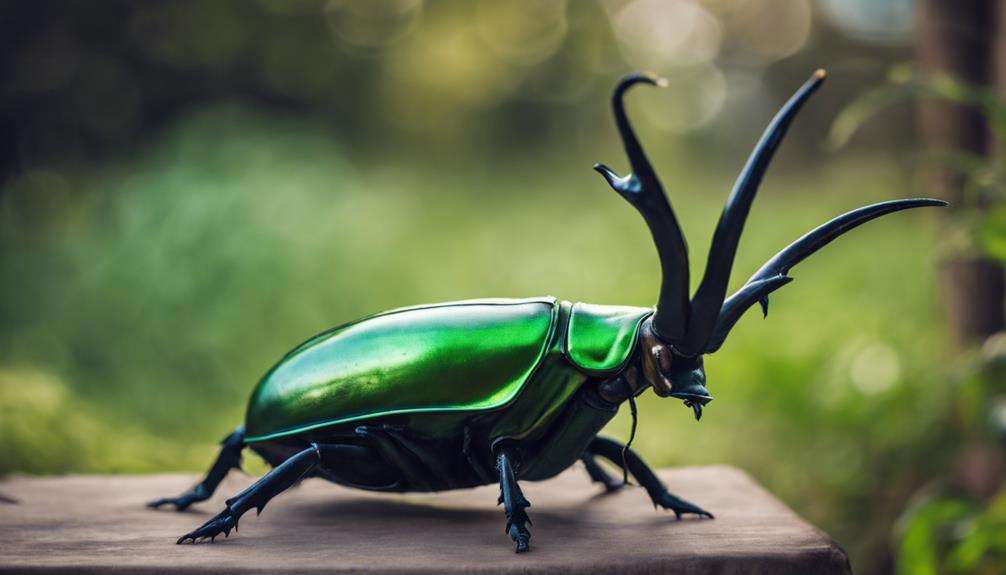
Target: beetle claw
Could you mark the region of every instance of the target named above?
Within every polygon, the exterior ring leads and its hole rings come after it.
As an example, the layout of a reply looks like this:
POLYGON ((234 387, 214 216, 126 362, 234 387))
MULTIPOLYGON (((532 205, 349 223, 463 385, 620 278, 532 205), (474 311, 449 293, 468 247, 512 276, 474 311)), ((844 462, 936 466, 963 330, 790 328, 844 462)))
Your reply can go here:
POLYGON ((179 538, 176 542, 178 544, 189 542, 195 544, 209 539, 211 543, 215 543, 215 537, 223 533, 225 538, 229 537, 229 533, 235 526, 235 521, 229 510, 225 510, 195 530, 179 538))
POLYGON ((710 519, 715 518, 712 514, 699 507, 668 492, 664 491, 659 497, 654 499, 654 503, 665 509, 671 510, 674 513, 677 520, 681 520, 685 514, 693 514, 699 517, 706 517, 710 519))

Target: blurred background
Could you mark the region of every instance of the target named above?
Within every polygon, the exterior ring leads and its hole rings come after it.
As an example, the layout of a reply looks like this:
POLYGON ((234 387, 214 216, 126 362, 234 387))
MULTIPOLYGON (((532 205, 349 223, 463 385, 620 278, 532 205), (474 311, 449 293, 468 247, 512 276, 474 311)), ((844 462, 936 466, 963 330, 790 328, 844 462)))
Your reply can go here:
MULTIPOLYGON (((828 218, 866 203, 925 194, 949 199, 954 208, 901 213, 859 229, 794 270, 795 283, 776 295, 767 321, 750 312, 706 366, 715 400, 699 424, 678 403, 642 398, 637 447, 655 466, 726 463, 740 466, 846 547, 858 573, 1001 573, 1006 571, 1006 497, 1003 493, 1006 384, 1002 262, 1006 254, 1003 162, 998 144, 1006 129, 1006 18, 995 0, 483 0, 87 1, 3 2, 0 21, 0 473, 204 471, 219 442, 240 420, 254 382, 288 349, 320 330, 383 309, 442 300, 550 295, 575 301, 649 306, 657 296, 659 269, 648 232, 636 213, 589 168, 597 160, 627 171, 609 111, 609 89, 622 73, 643 68, 668 77, 671 87, 633 92, 629 109, 692 245, 693 275, 701 274, 709 239, 733 178, 771 115, 816 67, 828 68, 830 80, 795 122, 751 212, 732 281, 738 286, 776 250, 828 218)), ((630 420, 622 413, 606 432, 626 439, 630 420)))

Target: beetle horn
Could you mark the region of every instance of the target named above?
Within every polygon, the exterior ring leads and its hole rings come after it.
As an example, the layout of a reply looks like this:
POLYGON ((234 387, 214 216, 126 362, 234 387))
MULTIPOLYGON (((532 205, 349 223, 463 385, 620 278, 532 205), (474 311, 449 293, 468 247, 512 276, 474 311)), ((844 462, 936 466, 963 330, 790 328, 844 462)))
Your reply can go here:
POLYGON ((615 87, 612 97, 612 105, 616 124, 632 169, 628 176, 622 178, 604 164, 597 164, 593 167, 605 178, 609 185, 635 208, 643 217, 650 231, 658 253, 662 271, 662 280, 656 311, 653 317, 653 329, 660 339, 670 342, 676 342, 684 336, 689 314, 688 294, 689 290, 689 274, 687 246, 669 201, 635 134, 626 114, 623 101, 625 93, 632 87, 638 84, 665 86, 667 80, 644 74, 632 74, 621 79, 615 87))
POLYGON ((838 237, 867 222, 887 214, 907 209, 930 206, 947 206, 946 202, 940 200, 921 198, 882 202, 857 209, 837 217, 812 230, 779 252, 760 268, 742 287, 723 303, 713 334, 703 353, 711 353, 718 350, 734 325, 748 308, 759 301, 767 315, 768 294, 789 283, 793 279, 786 275, 790 269, 838 237))
POLYGON ((690 317, 686 335, 678 347, 679 352, 686 355, 700 353, 707 345, 712 335, 725 299, 732 266, 745 221, 762 179, 776 150, 781 142, 790 124, 802 106, 824 81, 826 73, 819 68, 789 100, 780 110, 766 129, 741 172, 725 205, 712 240, 704 276, 690 304, 690 317))

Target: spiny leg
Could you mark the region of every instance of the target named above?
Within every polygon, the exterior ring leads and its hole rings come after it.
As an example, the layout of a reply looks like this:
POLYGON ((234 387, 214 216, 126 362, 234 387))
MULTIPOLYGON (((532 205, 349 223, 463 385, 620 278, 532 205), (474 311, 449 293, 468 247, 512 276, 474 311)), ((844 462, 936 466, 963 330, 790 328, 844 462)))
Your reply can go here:
POLYGON ((237 531, 237 522, 246 511, 255 508, 260 514, 272 499, 294 486, 306 476, 310 475, 323 460, 327 466, 348 463, 359 464, 364 471, 380 473, 380 469, 366 463, 380 460, 378 454, 371 448, 359 445, 345 444, 322 444, 312 443, 309 447, 297 453, 261 477, 259 481, 227 501, 223 511, 194 531, 179 538, 177 543, 194 542, 205 539, 212 541, 218 535, 229 536, 231 530, 237 531))
POLYGON ((497 454, 497 468, 499 475, 501 493, 498 502, 503 504, 507 520, 505 531, 515 543, 515 552, 520 553, 528 551, 531 534, 527 527, 531 522, 525 510, 530 504, 523 495, 516 478, 515 463, 511 453, 502 447, 497 454))
POLYGON ((195 542, 208 538, 212 541, 222 532, 227 537, 232 529, 236 530, 240 517, 247 511, 255 507, 259 514, 271 499, 295 484, 312 470, 321 460, 321 450, 317 444, 311 444, 311 446, 294 455, 234 497, 227 500, 225 509, 197 529, 179 538, 177 544, 189 541, 195 542))
POLYGON ((209 499, 230 470, 235 468, 240 469, 241 455, 244 445, 244 426, 240 426, 221 441, 222 447, 213 465, 201 482, 178 497, 161 498, 150 502, 146 506, 153 508, 158 508, 164 505, 174 505, 177 511, 181 511, 193 504, 209 499))
POLYGON ((601 466, 596 460, 595 455, 591 453, 585 453, 580 457, 592 482, 603 484, 607 492, 613 492, 623 487, 624 483, 614 478, 606 471, 601 466))
POLYGON ((586 453, 599 455, 611 461, 617 465, 622 466, 623 449, 625 449, 625 463, 629 471, 640 485, 645 488, 654 505, 673 511, 679 520, 683 514, 689 513, 713 518, 712 514, 687 501, 669 493, 666 487, 640 456, 617 441, 601 437, 595 437, 587 449, 586 453))

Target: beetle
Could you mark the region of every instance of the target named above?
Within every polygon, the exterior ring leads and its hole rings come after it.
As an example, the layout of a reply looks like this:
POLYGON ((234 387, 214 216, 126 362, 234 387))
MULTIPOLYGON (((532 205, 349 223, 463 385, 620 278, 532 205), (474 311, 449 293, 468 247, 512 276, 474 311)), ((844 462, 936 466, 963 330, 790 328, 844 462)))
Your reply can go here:
POLYGON ((244 424, 224 439, 216 461, 201 483, 179 496, 151 501, 149 507, 172 506, 179 510, 209 498, 230 469, 239 467, 243 449, 250 448, 273 467, 265 476, 229 500, 222 512, 176 542, 196 542, 230 534, 245 511, 263 508, 275 496, 308 476, 360 489, 393 492, 434 492, 498 483, 506 520, 505 529, 519 553, 529 550, 529 505, 518 482, 549 479, 581 460, 591 479, 612 491, 625 484, 630 473, 655 504, 680 518, 687 513, 712 520, 713 514, 670 493, 646 463, 626 445, 597 435, 627 401, 635 417, 635 397, 651 388, 656 395, 681 400, 699 418, 712 398, 706 386, 703 356, 717 351, 741 315, 757 301, 767 315, 768 295, 791 281, 788 270, 839 236, 874 218, 909 208, 947 205, 936 199, 912 199, 883 202, 851 211, 814 229, 775 255, 730 297, 726 297, 729 276, 746 217, 763 176, 792 119, 826 76, 820 69, 784 104, 766 129, 736 181, 715 230, 703 278, 690 299, 687 247, 671 205, 627 118, 623 98, 634 85, 666 85, 665 80, 639 72, 620 79, 611 95, 615 122, 631 166, 631 173, 623 178, 602 163, 594 166, 608 184, 642 215, 655 244, 663 275, 657 305, 651 308, 572 303, 551 298, 474 300, 395 309, 325 331, 294 348, 264 375, 250 397, 244 424), (598 464, 600 457, 623 469, 620 482, 598 464))

